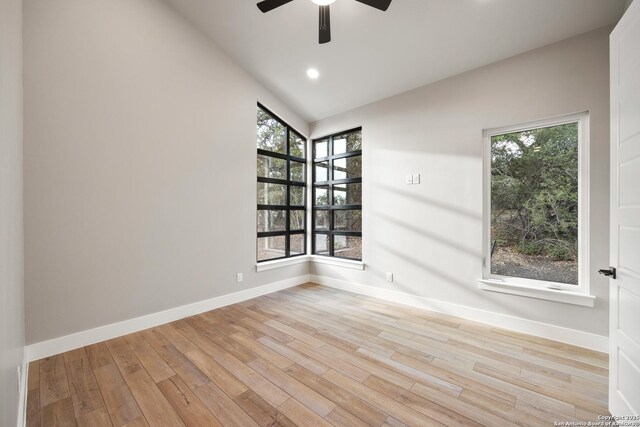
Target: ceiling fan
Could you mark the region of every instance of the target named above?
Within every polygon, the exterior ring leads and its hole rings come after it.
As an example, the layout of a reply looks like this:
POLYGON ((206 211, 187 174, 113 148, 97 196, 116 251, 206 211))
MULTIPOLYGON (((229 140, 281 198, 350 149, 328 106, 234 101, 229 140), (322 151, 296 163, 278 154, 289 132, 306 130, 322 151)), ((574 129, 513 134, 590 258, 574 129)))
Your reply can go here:
MULTIPOLYGON (((311 1, 319 6, 319 43, 322 44, 327 43, 331 41, 330 22, 330 5, 336 0, 313 0, 311 1)), ((263 13, 265 13, 291 2, 292 0, 263 0, 258 3, 257 6, 263 13)), ((356 0, 356 1, 383 11, 387 10, 392 0, 356 0)))

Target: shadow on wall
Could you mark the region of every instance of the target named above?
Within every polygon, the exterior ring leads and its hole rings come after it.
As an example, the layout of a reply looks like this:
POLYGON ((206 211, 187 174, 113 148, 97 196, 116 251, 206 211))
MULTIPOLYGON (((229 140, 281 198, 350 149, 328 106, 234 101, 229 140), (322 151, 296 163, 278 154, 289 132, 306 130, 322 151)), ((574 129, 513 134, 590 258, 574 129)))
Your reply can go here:
MULTIPOLYGON (((462 291, 469 294, 473 294, 477 298, 480 294, 483 298, 487 297, 486 293, 481 294, 474 282, 468 283, 425 263, 424 260, 419 259, 401 251, 399 251, 382 242, 374 241, 374 244, 384 251, 391 255, 403 260, 421 269, 430 275, 435 276, 450 285, 455 285, 457 291, 462 291)), ((415 285, 410 287, 400 282, 394 280, 394 288, 402 288, 397 290, 416 296, 415 289, 415 285)), ((513 310, 513 305, 507 305, 503 304, 499 301, 495 299, 491 301, 505 310, 505 313, 511 313, 518 317, 517 311, 513 310)))
POLYGON ((481 250, 479 251, 464 246, 458 242, 446 239, 442 237, 415 226, 404 221, 400 221, 389 215, 377 212, 374 212, 374 215, 409 231, 413 234, 418 234, 425 238, 439 243, 448 246, 457 251, 463 252, 481 262, 483 254, 481 250))
POLYGON ((405 190, 401 190, 395 187, 389 185, 374 183, 373 186, 380 190, 388 192, 392 194, 409 198, 419 203, 422 203, 452 213, 469 218, 482 224, 482 214, 478 213, 447 203, 405 190))
MULTIPOLYGON (((420 269, 430 276, 435 276, 440 284, 431 283, 426 289, 433 286, 455 286, 455 292, 463 292, 477 298, 486 298, 490 297, 485 292, 479 291, 474 281, 465 281, 442 269, 429 264, 427 260, 421 259, 408 251, 402 251, 383 240, 376 239, 372 241, 372 246, 384 252, 389 256, 394 257, 420 269)), ((466 246, 460 242, 449 239, 424 229, 410 222, 399 219, 400 217, 381 212, 376 210, 372 213, 376 218, 405 230, 411 234, 435 244, 446 246, 457 252, 467 255, 472 263, 481 264, 483 255, 482 249, 466 246)), ((449 203, 384 184, 374 184, 374 186, 384 192, 405 198, 429 208, 434 208, 460 217, 460 221, 471 222, 476 226, 480 228, 482 224, 482 214, 453 205, 449 203)), ((429 297, 427 295, 417 295, 416 286, 425 286, 427 282, 409 284, 396 279, 393 283, 393 290, 413 295, 429 297)), ((507 313, 518 316, 518 311, 514 310, 514 306, 501 303, 499 299, 491 298, 492 302, 500 307, 507 313)), ((377 277, 384 277, 384 273, 371 266, 366 267, 377 277)))

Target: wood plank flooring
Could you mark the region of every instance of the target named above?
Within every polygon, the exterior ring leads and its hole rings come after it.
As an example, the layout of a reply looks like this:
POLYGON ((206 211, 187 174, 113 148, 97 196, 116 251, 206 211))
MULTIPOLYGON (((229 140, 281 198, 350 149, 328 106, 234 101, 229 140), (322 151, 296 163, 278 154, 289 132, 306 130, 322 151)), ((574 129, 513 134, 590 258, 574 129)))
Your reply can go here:
POLYGON ((319 286, 307 284, 34 362, 29 366, 27 426, 322 426, 550 426, 555 421, 596 421, 599 414, 607 415, 608 355, 585 349, 319 286))

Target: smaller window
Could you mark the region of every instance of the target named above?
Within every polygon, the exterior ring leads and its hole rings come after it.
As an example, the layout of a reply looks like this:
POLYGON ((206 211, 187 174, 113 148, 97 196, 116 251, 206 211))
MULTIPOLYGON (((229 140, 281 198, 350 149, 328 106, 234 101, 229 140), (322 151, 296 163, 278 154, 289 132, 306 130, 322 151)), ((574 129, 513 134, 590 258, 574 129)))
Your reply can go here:
POLYGON ((483 279, 499 280, 517 285, 588 292, 588 174, 588 113, 493 130, 485 132, 484 144, 485 162, 484 258, 483 279))
POLYGON ((362 260, 362 133, 360 128, 318 139, 313 141, 314 160, 313 165, 313 210, 312 221, 313 243, 313 254, 358 260, 362 260))

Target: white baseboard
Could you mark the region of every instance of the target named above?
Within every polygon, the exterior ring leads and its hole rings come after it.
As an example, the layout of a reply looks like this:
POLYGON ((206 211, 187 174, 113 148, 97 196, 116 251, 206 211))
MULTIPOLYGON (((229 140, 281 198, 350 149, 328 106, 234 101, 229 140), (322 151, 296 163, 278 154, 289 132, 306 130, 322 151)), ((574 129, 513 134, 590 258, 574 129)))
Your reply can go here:
POLYGON ((244 301, 281 290, 299 285, 310 281, 310 275, 302 275, 296 277, 228 294, 202 301, 131 319, 91 329, 29 345, 25 347, 25 357, 26 361, 32 361, 121 336, 157 326, 218 308, 244 301))
POLYGON ((17 426, 20 427, 24 427, 26 424, 27 396, 28 390, 27 384, 28 374, 28 362, 25 357, 22 368, 19 387, 19 398, 18 405, 17 426))
POLYGON ((480 322, 505 329, 558 341, 602 352, 608 352, 608 337, 539 322, 451 303, 391 290, 315 275, 311 275, 311 281, 318 284, 401 304, 445 314, 451 315, 465 319, 480 322))
MULTIPOLYGON (((322 285, 423 309, 451 315, 511 330, 604 352, 608 352, 608 337, 529 320, 428 298, 317 275, 302 275, 296 277, 194 303, 88 330, 25 346, 25 367, 28 362, 139 331, 225 306, 233 304, 292 287, 311 281, 322 285)), ((26 373, 23 377, 24 386, 21 404, 26 405, 26 373)))

